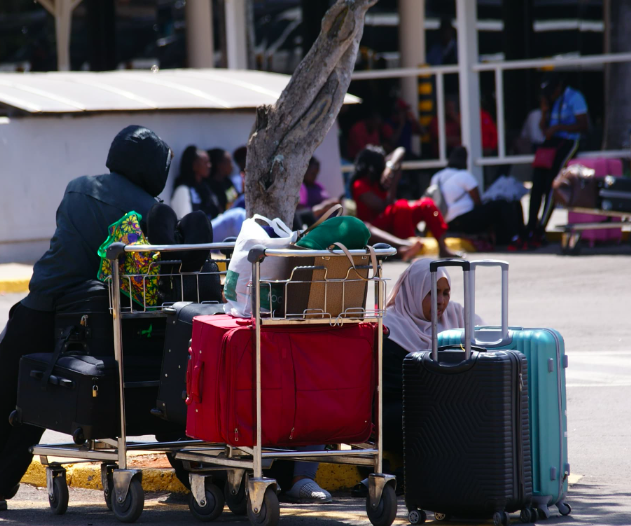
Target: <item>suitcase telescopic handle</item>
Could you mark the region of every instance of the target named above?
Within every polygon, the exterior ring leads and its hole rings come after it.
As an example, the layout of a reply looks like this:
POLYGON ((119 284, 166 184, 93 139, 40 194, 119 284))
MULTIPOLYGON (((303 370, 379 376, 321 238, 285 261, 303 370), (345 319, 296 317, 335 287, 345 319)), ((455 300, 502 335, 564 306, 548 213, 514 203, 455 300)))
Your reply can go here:
POLYGON ((437 334, 438 330, 437 301, 437 285, 438 279, 437 272, 439 267, 461 267, 463 271, 464 293, 465 355, 465 360, 469 360, 471 353, 471 333, 472 331, 470 311, 471 300, 470 295, 471 291, 470 282, 471 266, 470 262, 465 260, 446 259, 434 261, 430 263, 431 284, 431 312, 432 334, 432 360, 438 364, 438 341, 437 334))
MULTIPOLYGON (((502 345, 507 341, 509 336, 508 315, 508 282, 509 262, 498 260, 477 260, 470 263, 472 272, 470 278, 471 289, 470 300, 470 322, 472 329, 475 327, 475 299, 476 291, 475 278, 477 267, 501 267, 501 336, 499 341, 491 343, 498 345, 502 345)), ((472 342, 475 345, 484 345, 492 342, 477 341, 474 331, 472 342)))

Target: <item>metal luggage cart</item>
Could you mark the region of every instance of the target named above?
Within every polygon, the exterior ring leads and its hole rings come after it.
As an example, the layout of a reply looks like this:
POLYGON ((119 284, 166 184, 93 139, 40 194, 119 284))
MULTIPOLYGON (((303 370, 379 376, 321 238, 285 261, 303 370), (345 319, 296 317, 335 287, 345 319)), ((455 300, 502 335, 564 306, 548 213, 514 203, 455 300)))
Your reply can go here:
MULTIPOLYGON (((376 267, 377 272, 371 277, 357 277, 348 272, 345 277, 327 280, 325 267, 315 265, 298 267, 303 270, 320 271, 318 278, 309 281, 295 279, 293 270, 289 279, 265 280, 261 278, 261 263, 268 257, 289 261, 293 258, 336 258, 349 256, 340 250, 272 250, 258 245, 250 250, 248 259, 253 265, 253 277, 249 287, 252 304, 252 316, 255 329, 254 381, 255 387, 255 445, 251 447, 218 446, 211 448, 193 445, 184 447, 174 455, 183 462, 190 474, 192 492, 189 504, 192 513, 201 521, 212 521, 222 513, 225 501, 233 513, 247 516, 253 526, 276 526, 280 517, 280 508, 277 494, 278 486, 276 480, 263 477, 263 469, 269 467, 274 460, 285 459, 335 463, 374 467, 374 473, 369 476, 369 494, 366 505, 368 517, 374 525, 388 526, 395 520, 397 507, 396 477, 382 473, 383 448, 382 443, 382 320, 385 310, 386 282, 382 276, 380 263, 376 267), (351 450, 342 450, 338 444, 338 450, 308 452, 277 448, 261 447, 262 439, 261 331, 263 326, 278 325, 328 324, 338 326, 342 324, 368 322, 377 324, 377 348, 376 439, 374 443, 353 445, 351 450), (288 312, 287 293, 291 288, 316 284, 324 289, 324 306, 320 309, 288 312), (358 281, 374 283, 376 304, 371 308, 345 307, 345 289, 358 281), (273 287, 283 287, 285 300, 282 316, 275 311, 266 314, 261 311, 261 290, 272 292, 273 287), (342 309, 335 316, 327 311, 327 292, 335 288, 342 293, 342 309), (226 470, 228 474, 225 493, 212 483, 213 471, 226 470)), ((375 255, 380 259, 397 254, 396 250, 386 245, 377 245, 375 255)), ((368 258, 369 252, 365 250, 350 250, 350 256, 368 258)))
POLYGON ((616 229, 620 229, 631 222, 631 213, 597 209, 579 208, 569 208, 568 211, 573 212, 603 216, 607 219, 601 222, 577 223, 572 223, 557 226, 557 230, 562 231, 561 250, 561 255, 579 255, 581 250, 581 241, 582 233, 587 230, 616 229), (620 219, 620 221, 613 221, 614 217, 620 219))
MULTIPOLYGON (((110 297, 110 310, 113 320, 114 342, 114 353, 118 368, 119 380, 120 422, 121 433, 119 437, 86 441, 78 440, 73 444, 37 445, 32 448, 32 454, 40 456, 42 465, 46 466, 46 476, 49 501, 53 514, 65 514, 68 506, 69 496, 63 464, 101 461, 101 479, 107 506, 121 522, 133 522, 140 517, 144 506, 144 494, 141 484, 143 470, 128 468, 128 452, 135 451, 169 452, 179 450, 185 446, 199 446, 205 444, 199 440, 153 443, 127 442, 124 399, 125 388, 134 387, 134 382, 125 382, 123 364, 124 358, 122 334, 122 320, 133 318, 151 318, 166 317, 165 309, 174 303, 169 301, 158 305, 148 305, 146 298, 143 305, 135 304, 131 298, 121 299, 121 285, 123 281, 141 280, 145 293, 147 280, 168 277, 181 280, 180 299, 184 299, 184 278, 195 278, 197 287, 197 299, 199 303, 199 277, 210 274, 226 275, 226 270, 215 272, 202 272, 120 275, 118 261, 126 253, 160 251, 162 258, 159 265, 181 265, 181 261, 168 261, 165 256, 168 252, 195 250, 222 251, 228 258, 234 248, 234 242, 188 245, 125 245, 121 243, 114 243, 108 248, 107 257, 111 262, 112 276, 108 282, 110 297), (49 457, 60 457, 68 460, 49 461, 49 457)), ((160 384, 158 380, 152 382, 143 382, 144 387, 150 383, 156 385, 160 384)))

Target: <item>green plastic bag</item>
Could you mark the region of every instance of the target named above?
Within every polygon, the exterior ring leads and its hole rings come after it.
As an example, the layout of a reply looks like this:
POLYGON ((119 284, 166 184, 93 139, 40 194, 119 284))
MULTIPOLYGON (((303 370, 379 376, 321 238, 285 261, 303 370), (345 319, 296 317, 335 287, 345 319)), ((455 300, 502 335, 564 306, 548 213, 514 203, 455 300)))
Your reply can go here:
POLYGON ((299 247, 317 250, 325 250, 333 244, 337 242, 342 244, 350 250, 365 248, 370 238, 370 232, 364 223, 355 217, 349 216, 341 216, 329 218, 305 234, 296 244, 299 247))

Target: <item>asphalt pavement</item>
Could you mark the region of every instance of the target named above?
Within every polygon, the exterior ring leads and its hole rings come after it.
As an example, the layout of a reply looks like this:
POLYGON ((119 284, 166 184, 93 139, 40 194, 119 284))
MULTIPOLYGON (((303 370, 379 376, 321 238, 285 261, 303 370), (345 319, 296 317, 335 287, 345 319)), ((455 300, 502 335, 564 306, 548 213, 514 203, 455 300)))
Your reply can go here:
MULTIPOLYGON (((502 259, 510 262, 509 324, 519 326, 556 328, 564 336, 569 362, 567 373, 569 454, 572 474, 583 476, 571 488, 568 500, 574 510, 569 517, 553 516, 547 524, 602 525, 631 525, 631 458, 629 447, 631 440, 631 359, 629 351, 631 336, 630 300, 631 296, 631 251, 628 246, 609 249, 607 255, 594 255, 604 250, 586 250, 581 257, 564 257, 556 255, 557 246, 543 251, 521 254, 471 254, 468 259, 489 258, 502 259)), ((9 512, 0 512, 0 523, 44 525, 89 524, 119 524, 103 505, 101 492, 70 489, 70 507, 66 516, 58 517, 49 514, 46 491, 23 485, 16 498, 9 502, 9 512)), ((283 525, 308 524, 327 520, 327 524, 367 524, 363 501, 337 494, 334 505, 318 506, 283 505, 283 525)), ((477 277, 477 311, 487 324, 499 323, 499 269, 479 269, 477 277)), ((147 495, 146 509, 138 523, 173 524, 196 523, 189 513, 185 502, 165 503, 166 495, 147 495)), ((8 294, 0 297, 0 319, 6 319, 10 306, 24 295, 8 294)), ((452 299, 460 302, 462 297, 462 280, 457 269, 452 269, 452 299)), ((384 275, 394 281, 406 266, 401 263, 386 263, 384 275)), ((405 523, 406 513, 401 497, 397 522, 405 523)), ((49 442, 63 440, 67 437, 48 433, 43 438, 49 442)), ((245 521, 226 512, 218 521, 245 521)))

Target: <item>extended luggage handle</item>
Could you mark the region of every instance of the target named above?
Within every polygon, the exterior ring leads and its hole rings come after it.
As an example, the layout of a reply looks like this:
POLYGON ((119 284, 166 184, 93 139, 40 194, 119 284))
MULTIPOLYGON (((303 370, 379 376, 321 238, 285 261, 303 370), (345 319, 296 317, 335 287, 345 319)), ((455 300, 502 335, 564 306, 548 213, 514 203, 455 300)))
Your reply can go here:
POLYGON ((470 302, 470 323, 472 330, 472 337, 471 342, 475 345, 491 345, 500 346, 509 343, 508 306, 508 282, 509 262, 498 260, 477 260, 470 262, 471 269, 470 282, 471 287, 470 302), (493 341, 480 340, 476 338, 475 329, 475 297, 476 291, 475 278, 477 267, 500 267, 502 275, 501 280, 501 334, 499 340, 493 341))
POLYGON ((431 288, 431 313, 432 335, 432 360, 438 363, 438 338, 437 293, 437 284, 438 280, 437 273, 439 267, 453 267, 457 266, 462 268, 464 285, 464 308, 465 340, 464 344, 465 348, 465 360, 469 360, 471 353, 471 336, 472 328, 471 324, 470 307, 471 303, 470 294, 471 288, 470 283, 471 267, 471 263, 465 260, 447 259, 430 262, 431 288))

